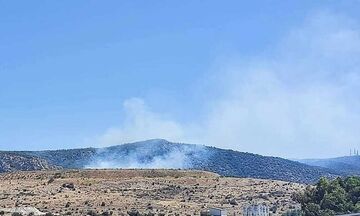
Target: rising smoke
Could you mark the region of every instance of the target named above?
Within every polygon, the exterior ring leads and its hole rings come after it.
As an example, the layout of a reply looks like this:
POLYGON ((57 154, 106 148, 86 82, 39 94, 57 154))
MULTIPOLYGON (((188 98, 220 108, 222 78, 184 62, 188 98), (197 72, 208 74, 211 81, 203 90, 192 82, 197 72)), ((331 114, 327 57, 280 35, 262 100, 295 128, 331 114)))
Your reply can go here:
POLYGON ((165 140, 154 139, 140 142, 98 149, 96 155, 91 162, 85 168, 165 168, 183 169, 192 168, 198 159, 204 160, 210 155, 203 146, 195 145, 185 145, 170 143, 165 140))
MULTIPOLYGON (((321 12, 312 15, 305 19, 303 25, 293 29, 282 39, 274 49, 259 56, 243 59, 224 64, 223 69, 212 75, 215 79, 204 81, 223 90, 216 99, 211 95, 203 102, 205 117, 185 124, 166 118, 162 115, 151 110, 141 98, 132 98, 124 102, 126 121, 121 127, 111 128, 98 140, 101 145, 109 145, 113 144, 153 138, 163 138, 176 141, 201 143, 219 147, 270 155, 295 158, 308 157, 322 157, 337 156, 341 151, 345 154, 350 147, 354 147, 359 143, 360 119, 360 27, 358 20, 327 12, 321 12)), ((169 161, 184 161, 184 156, 177 152, 168 155, 167 159, 156 159, 148 166, 166 167, 169 161)), ((144 166, 133 162, 131 155, 123 166, 132 167, 144 166)))

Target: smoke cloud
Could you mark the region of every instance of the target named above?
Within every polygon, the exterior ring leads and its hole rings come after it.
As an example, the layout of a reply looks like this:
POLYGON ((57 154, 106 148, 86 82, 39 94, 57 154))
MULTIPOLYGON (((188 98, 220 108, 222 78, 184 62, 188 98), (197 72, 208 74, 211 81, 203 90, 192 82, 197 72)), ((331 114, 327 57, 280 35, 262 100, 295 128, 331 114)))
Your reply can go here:
POLYGON ((165 168, 172 168, 176 169, 192 168, 198 159, 204 160, 211 155, 203 146, 194 145, 170 144, 167 140, 153 139, 155 140, 150 140, 106 148, 102 148, 98 149, 97 154, 85 168, 165 168))
POLYGON ((127 155, 123 155, 119 157, 122 160, 120 161, 110 156, 105 157, 101 158, 97 158, 89 164, 86 168, 93 169, 91 168, 96 168, 100 169, 105 168, 117 168, 136 169, 140 168, 147 169, 153 168, 160 169, 177 169, 190 168, 189 164, 189 160, 184 152, 178 151, 174 151, 162 156, 158 156, 154 157, 151 161, 147 162, 142 162, 139 158, 138 153, 127 155))
MULTIPOLYGON (((167 118, 160 114, 150 110, 141 98, 133 98, 124 102, 124 107, 126 119, 121 127, 109 129, 100 139, 100 143, 104 145, 156 138, 162 138, 174 141, 187 142, 193 142, 225 148, 290 158, 336 156, 347 153, 349 148, 359 145, 360 117, 360 59, 360 30, 359 22, 350 18, 328 12, 322 12, 312 15, 305 19, 303 25, 293 29, 272 49, 258 56, 225 63, 221 70, 210 76, 216 79, 204 81, 215 85, 217 89, 223 89, 215 99, 210 95, 211 100, 204 101, 204 117, 195 121, 184 124, 167 118)), ((176 154, 169 154, 169 160, 183 160, 183 157, 176 154)), ((154 164, 163 168, 162 160, 154 160, 154 164)), ((136 163, 131 165, 137 167, 136 163)))
POLYGON ((181 140, 184 135, 183 127, 175 121, 166 118, 158 113, 152 112, 142 99, 138 98, 133 98, 126 100, 123 104, 125 119, 121 127, 114 127, 107 130, 104 135, 99 138, 99 142, 102 146, 106 146, 115 144, 133 142, 141 140, 153 139, 160 138, 170 140, 181 140))

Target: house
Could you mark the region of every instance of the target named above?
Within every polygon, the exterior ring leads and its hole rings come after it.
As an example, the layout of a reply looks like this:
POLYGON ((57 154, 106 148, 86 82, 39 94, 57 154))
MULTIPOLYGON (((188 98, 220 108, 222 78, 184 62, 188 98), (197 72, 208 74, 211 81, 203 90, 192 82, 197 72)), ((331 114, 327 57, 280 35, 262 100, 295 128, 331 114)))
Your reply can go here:
POLYGON ((227 216, 227 211, 223 209, 217 208, 210 208, 209 211, 210 215, 213 216, 227 216))
POLYGON ((249 205, 251 206, 244 207, 243 210, 243 216, 270 216, 269 209, 266 205, 249 205))
POLYGON ((203 216, 227 216, 227 211, 223 209, 217 208, 210 208, 206 210, 201 212, 200 215, 203 216))

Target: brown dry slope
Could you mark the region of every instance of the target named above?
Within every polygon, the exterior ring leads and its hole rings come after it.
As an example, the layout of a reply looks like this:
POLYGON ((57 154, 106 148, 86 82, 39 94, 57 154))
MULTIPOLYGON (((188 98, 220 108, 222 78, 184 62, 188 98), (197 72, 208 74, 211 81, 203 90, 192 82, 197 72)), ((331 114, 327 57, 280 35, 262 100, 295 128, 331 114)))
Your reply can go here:
POLYGON ((0 208, 11 208, 16 206, 27 207, 25 206, 35 207, 43 212, 50 212, 62 215, 86 215, 91 212, 107 215, 128 215, 128 213, 137 211, 143 215, 173 215, 198 215, 203 208, 210 207, 219 207, 227 209, 230 214, 240 215, 242 207, 251 203, 266 203, 269 207, 277 206, 276 215, 295 206, 290 197, 293 192, 303 189, 304 185, 279 181, 236 178, 224 178, 212 173, 199 171, 167 170, 63 170, 61 171, 44 171, 8 173, 0 175, 0 208))

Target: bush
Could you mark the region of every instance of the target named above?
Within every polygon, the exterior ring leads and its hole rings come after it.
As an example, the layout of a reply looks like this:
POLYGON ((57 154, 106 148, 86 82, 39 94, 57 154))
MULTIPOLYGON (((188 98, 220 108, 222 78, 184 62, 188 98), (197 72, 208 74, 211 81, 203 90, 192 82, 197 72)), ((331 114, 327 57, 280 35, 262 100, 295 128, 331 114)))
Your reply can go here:
POLYGON ((301 204, 302 209, 302 213, 306 216, 329 216, 337 214, 341 214, 356 213, 360 212, 360 177, 348 177, 344 179, 338 178, 330 181, 325 178, 321 178, 315 186, 308 186, 304 191, 300 193, 294 194, 293 199, 301 204))
POLYGON ((54 177, 50 177, 47 183, 50 184, 54 182, 55 180, 55 178, 54 177))
POLYGON ((128 215, 131 216, 141 216, 141 214, 139 213, 140 212, 135 209, 131 209, 133 210, 127 212, 128 215))
POLYGON ((92 216, 99 216, 99 214, 93 210, 89 210, 87 213, 87 215, 92 216))
POLYGON ((295 210, 290 210, 286 212, 283 214, 281 215, 284 216, 301 216, 302 214, 301 210, 297 209, 295 210))

